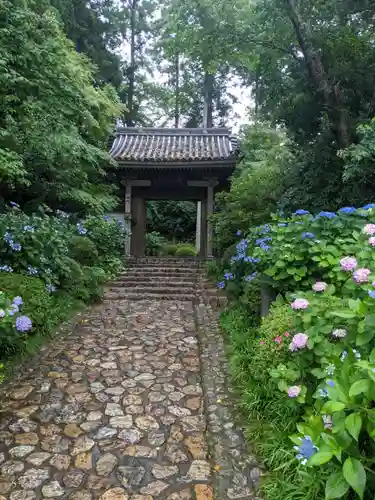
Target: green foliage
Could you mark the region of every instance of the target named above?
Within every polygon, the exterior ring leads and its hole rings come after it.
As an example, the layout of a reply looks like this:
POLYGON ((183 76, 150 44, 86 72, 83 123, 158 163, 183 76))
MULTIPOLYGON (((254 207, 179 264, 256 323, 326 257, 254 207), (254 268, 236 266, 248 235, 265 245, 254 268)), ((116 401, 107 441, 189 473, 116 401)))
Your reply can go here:
POLYGON ((196 203, 191 202, 171 201, 167 201, 157 202, 153 201, 147 203, 147 215, 148 231, 153 232, 157 232, 170 241, 188 241, 195 238, 196 216, 196 203))
POLYGON ((93 241, 86 237, 78 236, 74 236, 70 239, 69 246, 69 250, 72 258, 81 264, 86 265, 91 265, 95 263, 98 259, 98 251, 93 241))
POLYGON ((0 75, 0 124, 1 186, 0 195, 7 200, 12 199, 18 201, 29 210, 43 202, 52 207, 64 206, 71 211, 101 212, 112 208, 116 201, 112 187, 104 184, 105 169, 110 165, 110 159, 106 151, 108 136, 113 128, 113 121, 121 111, 114 89, 108 86, 100 88, 92 86, 92 65, 85 57, 77 53, 62 31, 54 11, 47 2, 27 0, 13 2, 2 0, 2 17, 0 35, 0 57, 2 68, 0 75))
POLYGON ((153 231, 149 233, 146 233, 146 255, 155 256, 159 255, 161 253, 165 239, 161 234, 155 231, 153 231))
POLYGON ((163 244, 161 248, 161 254, 163 255, 170 256, 174 256, 178 247, 178 245, 176 244, 166 243, 168 244, 163 244))
POLYGON ((177 246, 177 248, 175 254, 177 257, 180 256, 184 256, 189 257, 187 256, 195 257, 197 254, 196 248, 192 245, 186 244, 181 244, 177 246))

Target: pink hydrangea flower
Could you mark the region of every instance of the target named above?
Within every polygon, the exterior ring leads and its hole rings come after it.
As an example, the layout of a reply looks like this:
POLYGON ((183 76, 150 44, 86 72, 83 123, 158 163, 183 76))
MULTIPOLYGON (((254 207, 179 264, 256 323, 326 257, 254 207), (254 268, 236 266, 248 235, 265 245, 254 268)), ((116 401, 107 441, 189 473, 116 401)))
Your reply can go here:
POLYGON ((369 275, 371 274, 371 270, 370 270, 366 268, 359 268, 361 269, 357 269, 353 274, 353 278, 358 284, 363 283, 365 283, 369 281, 369 275))
POLYGON ((369 235, 371 235, 375 234, 375 224, 366 224, 363 229, 363 233, 369 235))
POLYGON ((350 271, 354 270, 357 266, 357 261, 355 257, 347 256, 340 260, 341 269, 345 271, 350 271))
POLYGON ((301 349, 305 347, 306 347, 308 339, 308 335, 303 333, 297 333, 299 334, 294 335, 291 342, 295 347, 297 349, 301 349))
POLYGON ((321 282, 316 282, 312 287, 315 292, 324 292, 328 286, 328 284, 320 281, 321 282))
POLYGON ((332 331, 332 336, 336 338, 345 338, 347 334, 347 331, 344 329, 336 329, 332 331))
POLYGON ((265 342, 264 341, 260 341, 260 345, 264 345, 265 342))
POLYGON ((289 337, 290 335, 290 333, 289 332, 285 332, 284 335, 285 337, 289 337))
POLYGON ((282 341, 282 337, 280 336, 276 336, 274 340, 275 342, 280 344, 282 341))
POLYGON ((373 280, 372 285, 375 289, 375 281, 374 282, 373 280))
POLYGON ((307 299, 299 298, 300 299, 296 299, 291 303, 291 307, 296 310, 305 309, 307 309, 309 306, 309 302, 307 299))
POLYGON ((369 244, 373 246, 375 246, 375 237, 373 236, 374 237, 370 237, 368 241, 369 244))
POLYGON ((288 396, 292 398, 294 398, 298 397, 301 392, 301 387, 299 386, 292 386, 288 388, 288 396))

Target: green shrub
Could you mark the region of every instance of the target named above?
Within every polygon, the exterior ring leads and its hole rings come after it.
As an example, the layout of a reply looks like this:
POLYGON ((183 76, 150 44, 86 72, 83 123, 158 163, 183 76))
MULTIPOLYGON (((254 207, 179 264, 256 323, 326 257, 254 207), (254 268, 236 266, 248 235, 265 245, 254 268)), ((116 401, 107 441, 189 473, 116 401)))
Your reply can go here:
POLYGON ((23 301, 22 312, 32 319, 34 329, 37 329, 43 332, 48 332, 53 322, 54 298, 46 289, 45 284, 41 279, 34 277, 11 273, 11 274, 0 272, 0 290, 11 296, 21 296, 23 301))
POLYGON ((69 242, 69 246, 70 256, 78 262, 83 265, 95 265, 98 261, 98 251, 94 242, 90 239, 86 237, 80 236, 73 236, 69 242))
POLYGON ((151 233, 146 233, 146 254, 150 256, 155 256, 159 255, 160 252, 163 245, 165 241, 164 237, 159 233, 157 232, 149 232, 151 233))
POLYGON ((170 256, 175 256, 178 245, 176 244, 170 243, 166 243, 168 244, 163 244, 161 248, 161 255, 170 256))
POLYGON ((196 248, 192 245, 184 244, 180 244, 182 245, 178 245, 178 246, 175 253, 176 256, 190 256, 195 257, 197 254, 196 248))
POLYGON ((86 236, 94 243, 100 257, 104 258, 108 256, 119 257, 123 256, 125 245, 125 238, 129 237, 126 232, 124 224, 121 221, 106 215, 104 216, 91 216, 86 218, 82 221, 82 225, 87 231, 86 236))

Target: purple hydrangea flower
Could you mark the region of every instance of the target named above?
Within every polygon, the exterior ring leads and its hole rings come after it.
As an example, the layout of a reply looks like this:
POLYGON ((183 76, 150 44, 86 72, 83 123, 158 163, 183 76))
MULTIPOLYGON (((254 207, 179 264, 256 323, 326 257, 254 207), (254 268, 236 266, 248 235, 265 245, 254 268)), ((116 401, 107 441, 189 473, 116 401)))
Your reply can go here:
POLYGON ((227 272, 224 275, 224 279, 227 280, 233 280, 234 278, 234 277, 233 273, 227 272))
POLYGON ((21 297, 20 296, 16 296, 13 300, 13 304, 15 304, 17 306, 21 306, 23 303, 23 301, 21 297))
POLYGON ((307 299, 299 298, 297 299, 296 299, 291 303, 291 307, 296 310, 303 310, 308 308, 309 306, 309 302, 307 299))
POLYGON ((365 283, 369 281, 369 275, 371 274, 371 270, 366 268, 358 268, 353 274, 353 278, 358 284, 365 283))
POLYGON ((340 260, 341 269, 345 271, 350 271, 354 270, 357 266, 357 261, 355 257, 350 256, 346 256, 340 260))
POLYGON ((323 292, 327 289, 328 285, 327 283, 323 282, 316 282, 312 287, 312 289, 316 292, 323 292))
POLYGON ((16 320, 16 329, 21 332, 25 332, 31 329, 32 327, 32 322, 29 317, 25 316, 19 316, 16 320))
POLYGON ((375 224, 367 224, 363 227, 362 232, 365 234, 370 235, 374 235, 375 233, 375 224))
POLYGON ((291 343, 289 347, 290 350, 293 351, 306 347, 308 340, 308 335, 303 333, 299 333, 295 335, 294 335, 292 339, 291 343))
POLYGON ((295 398, 299 396, 301 392, 301 387, 299 386, 292 386, 288 388, 288 396, 292 398, 295 398))
POLYGON ((19 313, 19 307, 15 304, 13 304, 9 307, 8 312, 10 316, 14 316, 18 311, 19 313))

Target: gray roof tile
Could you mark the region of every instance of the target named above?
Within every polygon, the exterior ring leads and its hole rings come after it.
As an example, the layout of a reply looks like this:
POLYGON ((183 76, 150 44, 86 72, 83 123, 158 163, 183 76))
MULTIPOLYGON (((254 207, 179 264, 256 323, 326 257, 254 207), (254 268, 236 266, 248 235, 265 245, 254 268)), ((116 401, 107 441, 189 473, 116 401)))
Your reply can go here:
POLYGON ((118 161, 161 162, 185 162, 219 160, 226 160, 235 156, 238 146, 237 141, 228 128, 207 129, 168 129, 146 128, 119 128, 109 154, 118 161))

